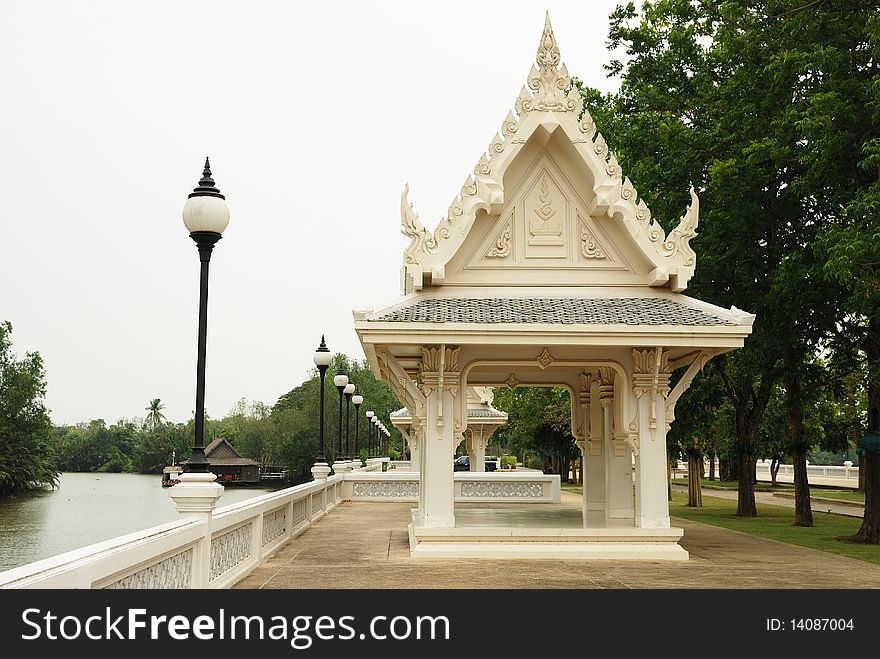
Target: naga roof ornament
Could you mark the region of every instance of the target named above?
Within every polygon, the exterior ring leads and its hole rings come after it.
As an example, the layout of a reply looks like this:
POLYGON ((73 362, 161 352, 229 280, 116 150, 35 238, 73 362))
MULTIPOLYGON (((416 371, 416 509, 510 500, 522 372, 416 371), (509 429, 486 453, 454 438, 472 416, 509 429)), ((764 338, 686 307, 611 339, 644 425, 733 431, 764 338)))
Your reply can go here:
MULTIPOLYGON (((593 121, 561 58, 548 12, 534 63, 515 103, 516 115, 509 111, 502 124, 450 205, 446 214, 432 232, 424 227, 408 198, 409 186, 405 187, 401 197, 402 233, 411 240, 404 251, 402 277, 403 293, 419 290, 429 282, 435 285, 442 283, 445 276, 445 267, 461 245, 473 224, 477 211, 483 210, 490 214, 502 212, 506 193, 502 185, 504 172, 540 126, 552 132, 561 127, 591 171, 594 184, 592 194, 595 198, 593 213, 607 214, 613 221, 622 224, 648 260, 654 264, 650 286, 668 286, 677 292, 684 289, 695 268, 696 256, 688 243, 696 234, 699 204, 695 190, 690 188, 691 202, 676 228, 667 236, 628 178, 622 176, 620 165, 593 121)), ((586 236, 586 258, 595 257, 592 232, 579 229, 577 235, 586 236)), ((504 249, 491 247, 497 251, 492 256, 505 255, 504 249)))

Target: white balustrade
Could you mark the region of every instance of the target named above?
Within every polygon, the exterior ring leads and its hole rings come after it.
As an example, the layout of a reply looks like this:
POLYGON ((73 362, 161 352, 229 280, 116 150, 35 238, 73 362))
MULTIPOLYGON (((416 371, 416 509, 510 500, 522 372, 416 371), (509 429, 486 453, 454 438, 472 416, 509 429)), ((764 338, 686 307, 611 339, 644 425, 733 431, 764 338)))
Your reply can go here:
POLYGON ((189 517, 72 551, 0 573, 0 588, 186 588, 203 587, 218 589, 229 587, 289 541, 302 533, 341 501, 341 474, 252 498, 240 503, 218 508, 210 516, 189 517))
MULTIPOLYGON (((534 472, 457 472, 453 474, 454 502, 511 503, 559 503, 561 498, 561 483, 559 475, 534 472)), ((348 474, 342 484, 344 499, 363 501, 418 501, 420 476, 417 472, 395 472, 348 474)))
MULTIPOLYGON (((228 588, 284 545, 295 538, 344 500, 369 501, 418 501, 420 480, 418 473, 398 468, 382 472, 386 458, 373 460, 365 468, 320 479, 211 510, 202 497, 198 506, 187 506, 186 497, 175 497, 179 510, 185 510, 179 520, 61 554, 0 573, 0 588, 149 589, 228 588)), ((534 472, 458 472, 453 474, 455 502, 479 502, 558 503, 560 499, 560 476, 534 472)))

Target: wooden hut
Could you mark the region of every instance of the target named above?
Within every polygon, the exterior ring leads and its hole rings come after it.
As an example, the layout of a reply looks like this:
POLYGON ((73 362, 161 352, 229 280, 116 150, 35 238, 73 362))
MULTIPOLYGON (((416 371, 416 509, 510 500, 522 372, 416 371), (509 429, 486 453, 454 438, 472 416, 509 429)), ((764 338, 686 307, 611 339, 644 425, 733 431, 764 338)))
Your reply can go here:
POLYGON ((241 456, 231 444, 224 438, 215 438, 205 449, 205 454, 210 466, 210 471, 217 476, 217 482, 224 485, 255 485, 260 483, 260 475, 259 462, 241 456))

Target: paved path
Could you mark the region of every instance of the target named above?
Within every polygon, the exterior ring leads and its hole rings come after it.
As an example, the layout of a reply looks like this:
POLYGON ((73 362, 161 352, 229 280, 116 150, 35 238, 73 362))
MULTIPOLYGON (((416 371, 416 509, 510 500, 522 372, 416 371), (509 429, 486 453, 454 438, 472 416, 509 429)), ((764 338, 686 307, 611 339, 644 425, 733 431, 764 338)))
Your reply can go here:
MULTIPOLYGON (((857 506, 833 501, 826 498, 817 499, 811 496, 811 507, 814 512, 825 512, 854 517, 863 517, 864 511, 864 505, 857 506)), ((776 496, 771 492, 755 491, 755 502, 794 508, 794 498, 776 496)), ((703 497, 707 496, 735 500, 739 497, 736 490, 703 486, 703 497)), ((688 486, 673 484, 673 491, 686 491, 688 486)))
MULTIPOLYGON (((234 588, 302 589, 353 588, 388 589, 444 589, 541 588, 578 589, 605 588, 619 589, 638 588, 880 588, 880 566, 852 559, 677 518, 672 523, 686 531, 681 544, 690 554, 690 560, 682 563, 625 561, 453 559, 412 559, 409 554, 407 526, 411 518, 412 503, 344 502, 238 583, 234 588)), ((566 492, 561 507, 580 505, 580 498, 566 492)))

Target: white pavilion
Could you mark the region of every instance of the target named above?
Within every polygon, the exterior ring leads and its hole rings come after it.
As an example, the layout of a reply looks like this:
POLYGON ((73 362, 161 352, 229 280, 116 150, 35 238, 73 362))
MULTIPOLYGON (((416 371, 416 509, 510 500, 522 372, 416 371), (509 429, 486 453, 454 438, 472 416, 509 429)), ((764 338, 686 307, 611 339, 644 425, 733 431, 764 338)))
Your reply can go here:
POLYGON ((698 198, 696 192, 676 227, 667 236, 611 153, 570 81, 548 18, 527 83, 494 138, 433 233, 422 225, 403 191, 401 202, 403 233, 411 240, 403 253, 402 298, 386 308, 354 311, 355 328, 374 374, 388 383, 406 408, 407 436, 420 477, 419 503, 409 532, 413 556, 488 556, 687 560, 687 553, 678 543, 683 531, 671 527, 668 507, 666 433, 674 419, 676 402, 711 357, 741 347, 752 329, 754 316, 735 308, 725 309, 684 295, 697 263, 691 244, 698 224, 698 198), (560 386, 572 394, 572 431, 585 461, 582 523, 576 528, 456 526, 452 463, 457 445, 471 436, 474 387, 515 387, 560 386), (670 375, 680 368, 682 372, 670 388, 670 375))

